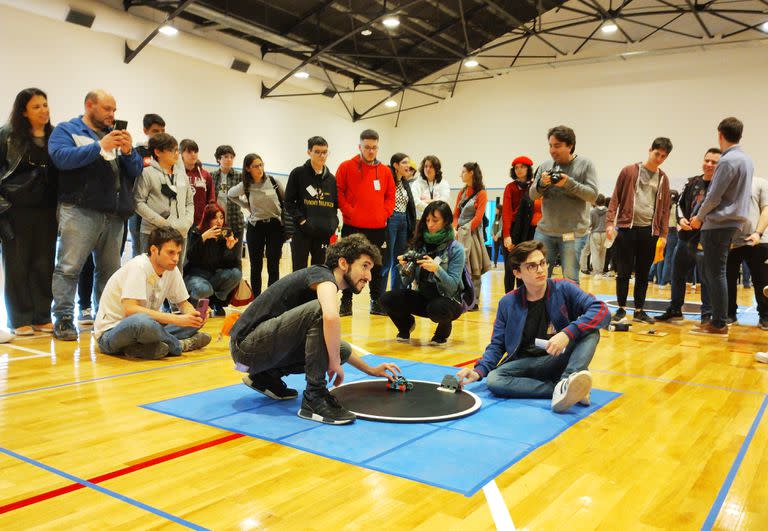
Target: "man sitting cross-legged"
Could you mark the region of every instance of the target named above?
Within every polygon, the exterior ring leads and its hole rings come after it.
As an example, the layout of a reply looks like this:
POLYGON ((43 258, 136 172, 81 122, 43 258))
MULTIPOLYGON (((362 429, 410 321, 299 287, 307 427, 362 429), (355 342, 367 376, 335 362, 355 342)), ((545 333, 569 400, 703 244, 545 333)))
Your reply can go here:
POLYGON ((551 398, 553 411, 562 413, 578 402, 588 406, 592 380, 588 368, 599 340, 599 329, 608 325, 610 316, 607 306, 569 281, 548 279, 544 243, 536 241, 527 241, 519 244, 511 252, 509 258, 514 274, 524 285, 503 297, 499 303, 491 341, 482 357, 473 368, 466 368, 456 373, 461 385, 487 378, 487 387, 497 396, 513 398, 551 398), (535 339, 547 340, 546 349, 535 345, 535 339))
POLYGON ((297 390, 288 388, 281 378, 286 375, 306 373, 306 387, 298 415, 303 418, 329 424, 345 424, 353 422, 357 418, 334 398, 327 389, 326 372, 338 387, 344 380, 342 364, 346 362, 369 375, 391 378, 401 371, 394 363, 383 363, 373 368, 352 352, 349 343, 341 341, 338 291, 349 289, 357 294, 370 282, 373 266, 381 263, 380 251, 362 234, 353 234, 339 240, 327 249, 325 265, 314 265, 294 272, 271 285, 254 300, 231 329, 230 349, 238 368, 249 372, 242 380, 249 387, 273 399, 282 400, 297 398, 297 390))
POLYGON ((93 331, 101 351, 106 354, 124 354, 130 357, 146 359, 158 359, 168 356, 179 356, 183 352, 199 349, 207 345, 211 339, 210 335, 198 331, 206 319, 188 301, 189 296, 180 271, 177 267, 184 240, 179 232, 172 228, 156 228, 149 235, 147 252, 133 258, 112 275, 103 291, 93 331), (181 314, 166 313, 159 311, 166 298, 180 308, 181 314))

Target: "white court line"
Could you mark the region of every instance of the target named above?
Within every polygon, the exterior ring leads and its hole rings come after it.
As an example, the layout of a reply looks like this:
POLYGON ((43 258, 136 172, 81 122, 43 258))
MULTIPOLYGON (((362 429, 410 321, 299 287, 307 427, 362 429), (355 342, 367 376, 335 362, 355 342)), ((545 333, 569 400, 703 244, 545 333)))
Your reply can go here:
POLYGON ((27 356, 17 357, 9 357, 8 354, 0 354, 0 360, 5 363, 12 361, 16 361, 30 359, 46 357, 51 357, 51 354, 40 354, 27 356))
POLYGON ((0 345, 0 348, 5 347, 41 355, 48 356, 54 355, 50 352, 45 352, 40 350, 32 349, 27 347, 23 347, 8 343, 0 345))
POLYGON ((487 501, 497 530, 502 531, 515 531, 515 527, 510 514, 498 487, 493 479, 482 488, 487 501))

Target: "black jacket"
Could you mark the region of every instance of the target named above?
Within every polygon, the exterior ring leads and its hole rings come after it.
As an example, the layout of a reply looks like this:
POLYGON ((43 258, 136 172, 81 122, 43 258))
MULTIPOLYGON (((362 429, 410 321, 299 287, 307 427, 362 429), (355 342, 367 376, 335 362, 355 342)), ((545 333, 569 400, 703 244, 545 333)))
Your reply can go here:
POLYGON ((184 270, 185 276, 189 275, 193 275, 198 271, 213 273, 218 269, 222 269, 240 267, 240 262, 237 245, 232 248, 227 250, 225 238, 210 239, 204 242, 202 238, 201 232, 197 227, 193 227, 189 232, 187 242, 188 247, 186 257, 186 264, 184 270))
POLYGON ((338 225, 338 197, 335 177, 325 166, 321 175, 316 174, 309 159, 303 165, 293 169, 289 176, 285 192, 285 208, 293 219, 296 229, 310 239, 321 239, 327 241, 335 232, 338 225), (301 224, 305 219, 307 223, 301 224))
MULTIPOLYGON (((710 182, 704 180, 702 174, 688 179, 679 198, 676 210, 676 216, 678 220, 683 217, 690 221, 690 220, 697 212, 706 195, 710 182)), ((685 231, 682 230, 678 231, 678 238, 685 240, 698 239, 700 234, 700 230, 695 230, 685 231)))

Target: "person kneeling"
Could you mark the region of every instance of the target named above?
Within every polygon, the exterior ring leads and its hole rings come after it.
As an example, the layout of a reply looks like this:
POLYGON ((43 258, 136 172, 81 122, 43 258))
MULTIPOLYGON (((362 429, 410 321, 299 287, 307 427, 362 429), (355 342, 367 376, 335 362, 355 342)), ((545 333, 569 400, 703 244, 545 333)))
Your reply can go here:
POLYGON ((415 325, 414 315, 429 318, 438 324, 430 345, 444 345, 451 333, 453 323, 462 313, 460 298, 462 290, 462 275, 465 265, 465 249, 455 238, 452 224, 453 218, 450 206, 445 201, 434 201, 427 205, 418 224, 408 254, 397 257, 404 289, 386 292, 381 298, 381 304, 398 329, 396 340, 400 342, 408 342, 415 325), (418 290, 407 289, 415 281, 418 290))
POLYGON ((187 261, 184 272, 184 281, 190 294, 190 300, 194 305, 201 299, 208 298, 215 317, 225 316, 224 307, 230 294, 240 283, 242 275, 239 253, 238 241, 231 229, 224 227, 225 218, 223 209, 217 203, 210 203, 204 209, 202 218, 198 227, 193 227, 189 234, 188 241, 187 261))
POLYGON ((373 368, 351 351, 351 346, 340 338, 340 326, 338 290, 350 289, 357 295, 371 279, 371 268, 381 263, 380 251, 361 234, 353 234, 339 240, 327 249, 325 265, 315 265, 296 271, 272 284, 255 299, 235 323, 230 332, 231 353, 238 369, 248 373, 243 379, 245 385, 275 400, 296 399, 298 392, 286 386, 281 377, 291 374, 306 373, 306 385, 298 417, 328 424, 348 424, 355 420, 355 415, 346 409, 328 392, 326 373, 337 387, 344 381, 343 363, 348 362, 354 367, 372 376, 386 377, 390 380, 401 371, 394 363, 383 363, 373 368))
POLYGON ((174 228, 156 228, 149 235, 148 252, 133 258, 111 276, 102 294, 93 331, 101 352, 107 354, 124 354, 129 357, 145 359, 158 359, 168 356, 179 356, 183 352, 204 348, 211 340, 211 335, 199 332, 206 319, 190 304, 181 273, 177 267, 184 241, 182 235, 174 228), (181 314, 159 312, 165 298, 179 307, 181 314))
POLYGON ((466 368, 456 373, 461 385, 487 378, 487 386, 494 395, 511 398, 552 398, 552 411, 564 412, 577 403, 588 406, 592 380, 588 369, 599 340, 599 329, 609 325, 610 313, 606 305, 568 280, 547 279, 547 262, 543 242, 527 241, 519 244, 511 252, 509 257, 514 275, 523 282, 523 286, 506 295, 500 300, 491 340, 481 360, 472 368, 466 368), (539 348, 535 343, 537 339, 547 341, 546 348, 539 348), (510 354, 499 364, 505 353, 510 354))

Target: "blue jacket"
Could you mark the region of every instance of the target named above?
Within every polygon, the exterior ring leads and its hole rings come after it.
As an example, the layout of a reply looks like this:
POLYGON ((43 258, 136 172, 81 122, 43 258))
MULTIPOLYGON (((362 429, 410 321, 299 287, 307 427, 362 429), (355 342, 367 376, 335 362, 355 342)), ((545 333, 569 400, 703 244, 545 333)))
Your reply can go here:
MULTIPOLYGON (((581 290, 579 286, 569 280, 559 279, 548 279, 545 300, 547 314, 553 326, 558 332, 563 331, 571 340, 565 352, 570 352, 578 340, 587 334, 606 327, 610 320, 610 313, 606 304, 598 300, 592 295, 581 290)), ((527 316, 527 301, 524 285, 502 297, 499 303, 491 341, 480 360, 473 368, 482 378, 498 366, 505 353, 509 353, 503 363, 517 358, 516 353, 520 343, 527 316)))
POLYGON ((114 214, 127 218, 134 212, 135 208, 133 189, 136 178, 140 175, 143 168, 143 160, 135 149, 127 156, 118 151, 119 186, 110 163, 102 155, 98 137, 83 121, 81 116, 66 122, 60 123, 52 132, 48 145, 49 153, 54 164, 59 170, 59 202, 73 204, 81 207, 114 214))
MULTIPOLYGON (((464 247, 457 240, 452 240, 440 253, 440 266, 435 273, 427 276, 427 282, 435 284, 439 294, 460 303, 462 288, 462 275, 466 260, 464 247)), ((407 274, 398 262, 397 265, 403 285, 406 289, 416 280, 416 273, 421 270, 418 266, 413 268, 411 274, 407 274)), ((418 251, 423 255, 427 254, 427 249, 423 247, 418 251)))

